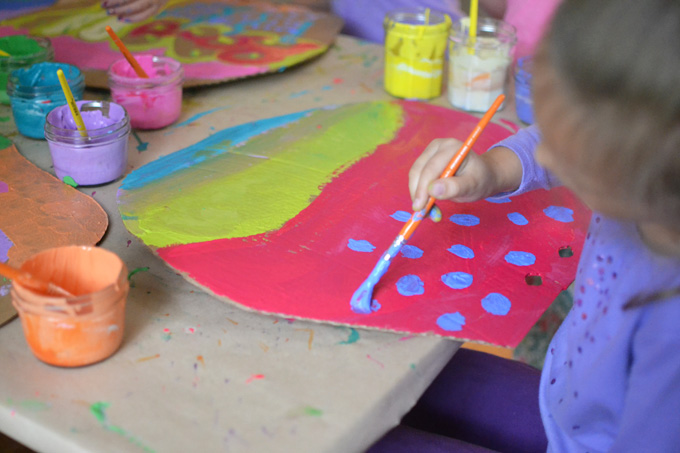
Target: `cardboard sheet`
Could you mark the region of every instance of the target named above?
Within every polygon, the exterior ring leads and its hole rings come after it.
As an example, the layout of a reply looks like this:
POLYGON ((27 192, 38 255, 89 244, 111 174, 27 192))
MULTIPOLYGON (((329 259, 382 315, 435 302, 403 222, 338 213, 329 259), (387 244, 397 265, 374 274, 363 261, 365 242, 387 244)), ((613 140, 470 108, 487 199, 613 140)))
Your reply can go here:
POLYGON ((342 26, 342 20, 335 16, 292 5, 276 5, 262 1, 232 0, 170 0, 167 5, 157 16, 138 23, 119 22, 116 17, 108 16, 99 3, 91 0, 78 0, 59 3, 53 7, 1 22, 0 36, 23 34, 50 37, 55 51, 55 60, 76 65, 85 73, 87 86, 108 88, 106 72, 111 64, 123 56, 104 30, 107 25, 111 26, 133 54, 165 55, 180 61, 184 66, 186 79, 185 86, 203 85, 280 71, 319 55, 327 50, 342 26))
MULTIPOLYGON (((441 223, 424 222, 378 284, 373 295, 380 309, 366 316, 350 310, 350 297, 390 244, 411 212, 406 177, 413 161, 433 138, 451 136, 464 140, 478 120, 471 115, 416 102, 396 101, 357 104, 302 112, 223 130, 195 145, 162 158, 132 172, 123 182, 118 197, 119 209, 127 228, 154 249, 167 263, 216 296, 257 311, 310 320, 420 334, 428 333, 503 346, 515 346, 548 305, 573 279, 590 212, 565 189, 529 193, 515 198, 465 204, 441 203, 444 219, 441 223), (559 250, 568 248, 573 254, 567 256, 559 250)), ((474 148, 478 153, 509 134, 506 129, 491 123, 474 148)))
MULTIPOLYGON (((38 168, 23 157, 12 143, 0 135, 0 165, 0 261, 17 267, 30 256, 44 249, 66 245, 95 245, 103 237, 108 225, 108 218, 104 210, 93 199, 38 168)), ((0 325, 4 324, 16 315, 9 296, 10 283, 0 275, 0 325)))

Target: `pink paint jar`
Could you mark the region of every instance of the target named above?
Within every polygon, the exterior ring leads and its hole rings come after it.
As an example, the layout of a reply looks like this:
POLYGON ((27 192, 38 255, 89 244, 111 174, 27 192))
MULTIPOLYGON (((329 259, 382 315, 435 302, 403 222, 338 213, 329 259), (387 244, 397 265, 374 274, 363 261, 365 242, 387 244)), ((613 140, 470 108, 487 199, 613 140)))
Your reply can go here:
POLYGON ((178 119, 181 113, 182 93, 182 86, 184 75, 182 64, 170 57, 146 55, 134 56, 150 78, 139 78, 126 59, 121 59, 113 63, 108 70, 109 86, 113 101, 125 107, 130 117, 132 127, 139 129, 158 129, 170 125, 178 119))
POLYGON ((116 254, 101 248, 85 246, 67 246, 45 250, 33 256, 21 265, 21 269, 35 277, 54 284, 74 295, 66 297, 37 293, 14 281, 11 292, 12 302, 19 315, 27 342, 34 355, 43 362, 56 366, 75 367, 96 363, 112 355, 119 348, 123 337, 125 312, 125 305, 129 289, 126 266, 116 254))
POLYGON ((57 177, 63 179, 70 176, 79 185, 94 185, 106 183, 117 179, 124 174, 127 167, 128 140, 131 128, 128 114, 123 107, 115 103, 104 101, 78 101, 77 104, 87 130, 85 138, 78 131, 69 106, 65 105, 52 110, 47 116, 45 124, 45 132, 57 177))

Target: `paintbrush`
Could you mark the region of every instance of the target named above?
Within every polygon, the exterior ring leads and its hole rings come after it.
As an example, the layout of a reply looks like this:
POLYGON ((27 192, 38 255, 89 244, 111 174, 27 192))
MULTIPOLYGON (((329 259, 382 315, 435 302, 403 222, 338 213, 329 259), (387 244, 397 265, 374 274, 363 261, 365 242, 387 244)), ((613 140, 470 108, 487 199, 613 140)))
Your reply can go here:
POLYGON ((140 78, 149 78, 148 74, 147 74, 127 48, 114 31, 110 26, 106 26, 105 28, 107 32, 124 56, 136 73, 140 78))
POLYGON ((9 279, 33 291, 49 295, 55 295, 67 297, 73 297, 73 294, 50 282, 46 282, 33 276, 29 273, 20 270, 3 263, 0 263, 0 274, 9 279))
POLYGON ((82 137, 87 137, 87 133, 85 125, 79 110, 76 102, 71 91, 66 78, 62 69, 57 69, 57 75, 59 80, 66 100, 73 117, 74 121, 76 125, 77 129, 82 137))
MULTIPOLYGON (((350 305, 353 311, 364 314, 371 313, 372 294, 374 287, 387 270, 392 260, 398 253, 420 223, 428 214, 434 205, 435 199, 430 196, 424 209, 415 212, 403 227, 389 248, 382 256, 366 280, 360 285, 351 298, 350 305)), ((501 93, 478 123, 470 135, 453 157, 441 175, 439 179, 449 177, 454 175, 466 157, 472 147, 506 97, 501 93)))

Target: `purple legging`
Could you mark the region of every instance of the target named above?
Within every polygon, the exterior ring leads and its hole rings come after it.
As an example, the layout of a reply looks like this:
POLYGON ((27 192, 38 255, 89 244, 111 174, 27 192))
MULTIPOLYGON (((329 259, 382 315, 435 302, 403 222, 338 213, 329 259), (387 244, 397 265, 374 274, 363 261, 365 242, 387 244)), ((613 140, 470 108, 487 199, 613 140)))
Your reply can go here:
POLYGON ((547 442, 540 416, 538 404, 539 371, 529 365, 480 352, 464 349, 460 349, 433 382, 410 412, 405 415, 400 425, 389 432, 369 449, 367 453, 388 452, 392 453, 487 452, 491 451, 532 453, 546 451, 547 442))

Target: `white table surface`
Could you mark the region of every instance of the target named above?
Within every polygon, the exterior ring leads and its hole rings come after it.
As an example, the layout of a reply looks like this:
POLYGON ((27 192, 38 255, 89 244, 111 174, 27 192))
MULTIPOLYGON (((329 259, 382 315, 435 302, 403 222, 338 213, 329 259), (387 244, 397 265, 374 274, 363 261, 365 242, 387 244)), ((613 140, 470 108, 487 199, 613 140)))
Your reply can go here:
MULTIPOLYGON (((143 267, 150 269, 134 274, 127 307, 125 334, 121 350, 103 363, 76 369, 55 368, 38 361, 28 349, 18 318, 0 329, 0 431, 34 449, 47 452, 189 452, 361 452, 399 421, 461 344, 436 337, 406 337, 401 334, 364 330, 285 319, 243 311, 206 294, 174 272, 124 228, 114 200, 121 180, 103 186, 78 188, 98 201, 108 213, 110 226, 100 245, 119 254, 130 270, 143 267)), ((383 90, 383 47, 340 35, 333 47, 321 57, 281 73, 185 91, 182 116, 174 128, 136 134, 149 148, 138 152, 136 138, 130 137, 130 170, 194 143, 218 129, 325 105, 391 99, 383 90)), ((8 106, 0 106, 0 130, 31 161, 53 175, 47 143, 18 135, 8 106)), ((511 97, 500 116, 517 122, 511 97)), ((87 91, 85 97, 107 99, 108 91, 87 91)), ((449 107, 444 94, 431 103, 449 107)))

